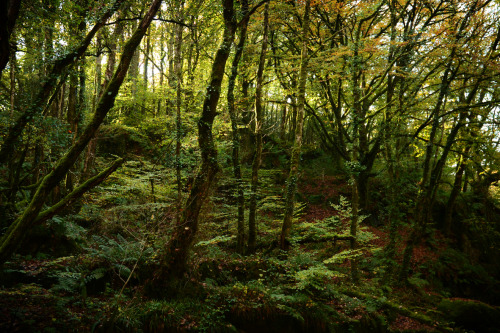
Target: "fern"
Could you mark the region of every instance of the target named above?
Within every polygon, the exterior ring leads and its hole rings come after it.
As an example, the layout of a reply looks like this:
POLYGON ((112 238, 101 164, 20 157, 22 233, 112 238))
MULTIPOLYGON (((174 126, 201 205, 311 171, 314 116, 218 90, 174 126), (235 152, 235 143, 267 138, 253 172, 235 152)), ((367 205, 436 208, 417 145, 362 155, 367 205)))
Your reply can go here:
POLYGON ((305 270, 301 270, 293 274, 293 276, 296 282, 294 289, 301 290, 317 291, 321 291, 325 290, 326 286, 326 281, 331 279, 335 277, 342 277, 345 275, 338 272, 331 271, 323 264, 319 264, 308 268, 305 270))
POLYGON ((195 246, 199 247, 204 246, 208 246, 226 242, 228 242, 236 238, 236 236, 232 235, 234 236, 217 236, 209 240, 203 241, 198 242, 195 246))
POLYGON ((79 272, 60 272, 56 275, 58 279, 58 283, 54 285, 51 289, 54 291, 61 291, 71 293, 80 292, 83 282, 82 274, 79 272))
POLYGON ((130 241, 126 239, 121 235, 117 234, 116 239, 96 235, 92 236, 96 246, 87 249, 91 256, 98 258, 105 262, 107 265, 108 269, 112 270, 116 275, 124 281, 132 274, 133 269, 138 263, 145 262, 152 259, 154 252, 151 247, 146 247, 144 242, 136 241, 130 241))
POLYGON ((357 249, 355 250, 346 250, 336 254, 330 258, 323 261, 323 263, 328 264, 338 264, 342 263, 346 260, 351 259, 355 259, 361 257, 363 254, 363 249, 357 249))
MULTIPOLYGON (((107 272, 107 268, 98 268, 89 272, 91 273, 86 274, 82 272, 74 271, 68 271, 58 272, 51 276, 58 278, 58 282, 52 286, 51 290, 56 291, 61 291, 71 293, 81 293, 85 298, 86 294, 86 285, 93 280, 97 280, 103 278, 107 272)), ((79 266, 77 269, 81 269, 79 266)))

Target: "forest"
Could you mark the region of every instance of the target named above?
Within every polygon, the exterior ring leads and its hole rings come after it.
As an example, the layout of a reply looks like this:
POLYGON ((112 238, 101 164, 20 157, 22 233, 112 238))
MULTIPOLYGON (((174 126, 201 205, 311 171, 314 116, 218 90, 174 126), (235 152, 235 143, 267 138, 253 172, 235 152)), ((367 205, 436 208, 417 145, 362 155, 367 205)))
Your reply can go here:
POLYGON ((1 0, 0 11, 0 332, 500 332, 500 0, 1 0))

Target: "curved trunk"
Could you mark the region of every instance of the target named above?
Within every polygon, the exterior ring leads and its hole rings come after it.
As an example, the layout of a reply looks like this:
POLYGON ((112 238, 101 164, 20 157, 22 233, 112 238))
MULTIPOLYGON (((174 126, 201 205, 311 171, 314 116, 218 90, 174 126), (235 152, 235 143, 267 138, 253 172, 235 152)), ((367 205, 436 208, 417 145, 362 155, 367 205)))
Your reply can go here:
POLYGON ((4 0, 0 8, 0 17, 1 21, 0 28, 0 78, 3 70, 6 66, 9 61, 10 53, 10 37, 13 31, 19 12, 21 0, 4 0))
POLYGON ((217 113, 217 107, 220 96, 220 91, 226 62, 229 56, 234 37, 236 26, 234 18, 233 0, 223 0, 224 14, 224 28, 223 41, 216 54, 212 66, 210 82, 206 91, 201 117, 198 123, 198 141, 201 152, 202 164, 196 176, 180 220, 176 224, 176 229, 168 243, 161 261, 161 266, 155 277, 160 284, 164 284, 173 278, 181 278, 186 268, 186 262, 189 248, 198 229, 199 214, 208 195, 212 183, 219 169, 217 158, 217 151, 215 147, 212 132, 212 126, 217 113))

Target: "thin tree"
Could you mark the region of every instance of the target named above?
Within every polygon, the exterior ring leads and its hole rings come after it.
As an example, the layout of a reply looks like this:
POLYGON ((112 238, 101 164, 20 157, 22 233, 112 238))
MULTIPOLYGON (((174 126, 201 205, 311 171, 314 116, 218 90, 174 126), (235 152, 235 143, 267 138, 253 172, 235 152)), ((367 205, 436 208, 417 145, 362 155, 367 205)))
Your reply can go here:
MULTIPOLYGON (((182 170, 181 161, 181 156, 182 122, 181 114, 182 98, 182 53, 183 31, 183 25, 177 24, 174 29, 175 31, 174 64, 176 98, 175 102, 176 112, 176 144, 175 155, 176 171, 177 193, 177 220, 179 221, 181 217, 182 185, 181 168, 182 170)), ((178 3, 177 18, 178 22, 183 22, 183 13, 184 1, 182 0, 178 3)))
POLYGON ((288 238, 291 229, 294 210, 296 190, 297 190, 298 174, 300 163, 300 158, 302 143, 302 137, 304 120, 305 96, 307 75, 308 57, 308 35, 310 19, 310 0, 306 0, 302 29, 302 42, 300 64, 300 69, 298 81, 297 108, 297 113, 295 131, 295 137, 290 164, 290 170, 287 182, 285 197, 284 217, 280 239, 280 248, 287 251, 289 247, 288 238))
POLYGON ((256 81, 255 106, 254 124, 255 128, 254 134, 256 143, 254 157, 252 165, 251 186, 251 191, 249 207, 249 224, 248 251, 252 253, 255 249, 256 243, 257 223, 256 219, 257 207, 257 197, 259 178, 259 172, 262 160, 263 136, 262 132, 263 112, 262 102, 263 82, 263 76, 266 59, 267 46, 268 42, 269 16, 269 4, 266 3, 264 11, 263 32, 263 36, 256 81))
MULTIPOLYGON (((240 138, 238 126, 238 119, 235 107, 235 102, 234 91, 236 79, 238 75, 238 67, 244 48, 247 36, 248 19, 241 22, 240 29, 239 40, 236 49, 231 68, 231 73, 228 82, 227 98, 228 110, 230 116, 232 133, 232 156, 233 172, 236 183, 236 192, 238 209, 237 222, 237 250, 240 254, 244 252, 246 238, 244 218, 244 209, 245 203, 242 180, 241 164, 239 154, 240 138)), ((245 16, 248 11, 248 0, 243 0, 241 4, 242 6, 242 11, 245 16)))

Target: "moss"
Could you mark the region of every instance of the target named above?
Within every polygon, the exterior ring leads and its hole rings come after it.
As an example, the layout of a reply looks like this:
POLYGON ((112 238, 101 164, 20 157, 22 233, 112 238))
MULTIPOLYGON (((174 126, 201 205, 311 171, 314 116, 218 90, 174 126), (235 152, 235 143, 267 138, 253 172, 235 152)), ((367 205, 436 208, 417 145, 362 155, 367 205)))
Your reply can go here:
POLYGON ((498 332, 498 327, 500 327, 500 310, 487 304, 478 301, 468 300, 445 299, 438 305, 438 310, 442 312, 448 320, 452 321, 459 327, 477 332, 498 332))
POLYGON ((143 153, 151 150, 151 143, 148 137, 140 132, 135 128, 116 124, 115 125, 101 126, 100 135, 98 143, 98 154, 103 155, 109 155, 107 154, 117 155, 123 157, 129 154, 143 154, 143 153))

